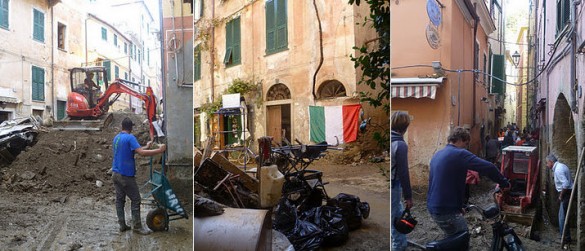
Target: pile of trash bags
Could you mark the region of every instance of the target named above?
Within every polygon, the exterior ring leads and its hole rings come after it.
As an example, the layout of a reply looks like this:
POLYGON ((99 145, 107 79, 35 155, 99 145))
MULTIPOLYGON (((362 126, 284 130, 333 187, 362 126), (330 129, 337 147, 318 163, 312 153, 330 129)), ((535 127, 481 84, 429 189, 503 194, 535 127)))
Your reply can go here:
POLYGON ((284 234, 294 246, 295 250, 316 250, 323 246, 336 246, 344 244, 348 237, 349 231, 354 230, 360 227, 363 219, 366 219, 369 215, 370 208, 368 202, 361 202, 358 196, 341 193, 340 194, 328 200, 326 204, 301 211, 297 207, 294 203, 285 196, 281 199, 275 209, 275 218, 273 222, 273 228, 278 231, 284 234))

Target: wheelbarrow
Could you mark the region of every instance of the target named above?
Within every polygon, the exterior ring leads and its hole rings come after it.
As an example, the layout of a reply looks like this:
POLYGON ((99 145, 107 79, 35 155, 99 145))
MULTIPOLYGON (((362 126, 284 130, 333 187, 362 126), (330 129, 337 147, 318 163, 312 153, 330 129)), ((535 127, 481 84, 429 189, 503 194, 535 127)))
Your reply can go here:
POLYGON ((151 188, 150 192, 144 195, 142 199, 147 199, 151 194, 153 198, 150 204, 154 205, 156 208, 148 212, 146 219, 146 223, 149 228, 154 231, 168 231, 169 222, 174 220, 183 219, 188 219, 188 216, 179 200, 173 191, 169 181, 168 180, 165 175, 165 154, 162 154, 161 169, 156 171, 153 164, 153 156, 150 160, 150 179, 145 183, 144 187, 150 184, 151 188))

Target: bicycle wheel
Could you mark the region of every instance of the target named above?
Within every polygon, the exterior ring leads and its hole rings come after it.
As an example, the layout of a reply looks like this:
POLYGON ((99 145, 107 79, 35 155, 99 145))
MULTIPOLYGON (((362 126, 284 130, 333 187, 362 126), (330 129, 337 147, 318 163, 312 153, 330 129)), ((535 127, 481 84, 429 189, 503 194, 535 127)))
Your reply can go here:
POLYGON ((250 164, 252 162, 252 158, 248 152, 246 151, 244 152, 240 152, 240 154, 237 159, 238 164, 242 165, 246 164, 250 164))

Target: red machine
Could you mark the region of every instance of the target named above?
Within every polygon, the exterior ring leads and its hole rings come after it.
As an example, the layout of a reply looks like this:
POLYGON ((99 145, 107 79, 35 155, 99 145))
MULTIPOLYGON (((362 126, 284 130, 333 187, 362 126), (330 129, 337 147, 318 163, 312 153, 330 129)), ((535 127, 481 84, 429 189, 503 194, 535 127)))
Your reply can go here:
POLYGON ((145 93, 140 93, 130 87, 133 85, 138 86, 138 84, 121 79, 117 79, 109 85, 105 67, 89 67, 87 68, 74 68, 70 70, 70 80, 72 92, 68 96, 66 106, 66 112, 69 119, 64 121, 57 122, 56 129, 65 130, 99 130, 103 126, 107 126, 111 121, 111 114, 102 120, 102 116, 107 113, 110 106, 118 99, 121 94, 125 93, 135 97, 143 101, 146 109, 150 128, 150 138, 154 139, 154 129, 153 122, 156 121, 156 98, 151 87, 146 87, 145 93))
POLYGON ((536 188, 538 186, 539 166, 540 163, 538 157, 537 148, 532 146, 508 146, 502 150, 502 154, 501 173, 510 180, 511 188, 507 191, 497 195, 497 201, 504 211, 508 211, 514 213, 525 213, 528 206, 532 204, 538 194, 536 188))
POLYGON ((501 173, 510 180, 511 185, 510 189, 496 195, 496 200, 502 210, 504 216, 504 220, 518 223, 526 226, 518 233, 525 237, 532 238, 532 227, 536 213, 537 206, 535 204, 539 195, 538 193, 539 181, 539 170, 540 162, 538 156, 537 148, 533 146, 508 146, 502 150, 501 173))

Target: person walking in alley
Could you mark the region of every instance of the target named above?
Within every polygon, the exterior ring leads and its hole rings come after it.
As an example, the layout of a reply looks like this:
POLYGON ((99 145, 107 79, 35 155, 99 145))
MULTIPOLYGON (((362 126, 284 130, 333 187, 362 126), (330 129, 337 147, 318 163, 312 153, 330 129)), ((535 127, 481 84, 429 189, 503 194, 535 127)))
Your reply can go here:
POLYGON ((500 150, 501 146, 500 143, 497 138, 491 138, 489 134, 486 137, 486 160, 494 164, 496 164, 497 161, 500 155, 500 150))
POLYGON ((408 147, 403 137, 410 123, 410 118, 407 113, 398 111, 394 113, 391 118, 391 148, 392 152, 391 161, 391 218, 392 250, 402 251, 406 249, 408 243, 405 235, 396 230, 394 224, 394 219, 402 216, 403 210, 403 206, 401 202, 402 194, 404 198, 407 211, 413 206, 412 197, 412 193, 410 184, 408 160, 408 147))
POLYGON ((502 144, 502 148, 504 148, 508 146, 514 145, 515 143, 515 141, 513 135, 514 133, 512 129, 512 126, 509 126, 505 134, 502 144))
POLYGON ((480 175, 485 176, 498 183, 500 187, 505 189, 511 187, 508 179, 503 176, 499 172, 495 165, 478 157, 466 149, 470 141, 470 133, 465 129, 461 127, 454 127, 448 137, 448 144, 442 149, 435 153, 430 162, 430 172, 427 199, 427 208, 432 218, 435 222, 442 230, 446 236, 451 236, 461 232, 468 230, 467 223, 463 216, 466 176, 468 170, 477 171, 480 175))
POLYGON ((162 144, 158 149, 146 150, 152 145, 152 141, 148 142, 145 147, 141 147, 135 136, 131 134, 133 127, 133 123, 129 118, 125 118, 122 122, 122 131, 114 137, 112 146, 113 150, 112 178, 116 194, 116 199, 115 203, 120 233, 130 229, 130 227, 126 225, 124 208, 126 200, 126 196, 130 197, 131 202, 132 224, 134 232, 141 234, 150 234, 150 230, 143 228, 141 221, 140 212, 141 198, 135 178, 136 169, 135 164, 134 154, 137 153, 143 156, 150 156, 162 153, 166 150, 166 145, 162 144))
MULTIPOLYGON (((558 161, 555 155, 549 154, 546 158, 546 163, 547 167, 553 171, 555 187, 559 194, 557 200, 560 204, 558 215, 559 223, 559 231, 562 237, 565 219, 568 208, 569 200, 573 185, 571 178, 571 174, 569 168, 564 164, 558 161)), ((568 227, 565 232, 565 238, 564 243, 571 243, 570 230, 568 227)))

